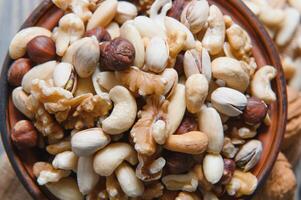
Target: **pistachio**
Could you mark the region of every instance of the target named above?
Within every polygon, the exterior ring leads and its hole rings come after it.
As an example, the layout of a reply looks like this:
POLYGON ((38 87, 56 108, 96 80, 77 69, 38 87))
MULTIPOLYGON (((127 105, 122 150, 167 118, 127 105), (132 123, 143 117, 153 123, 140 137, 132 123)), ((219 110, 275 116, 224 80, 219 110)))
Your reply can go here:
POLYGON ((119 1, 117 7, 117 12, 115 17, 115 21, 119 23, 120 24, 122 24, 128 20, 130 20, 136 17, 138 13, 137 8, 135 5, 129 2, 123 1, 119 1))
POLYGON ((167 42, 163 39, 159 37, 154 37, 150 40, 149 44, 146 49, 145 60, 146 58, 146 70, 153 71, 151 72, 159 73, 163 71, 167 65, 167 63, 169 56, 169 50, 167 42))
POLYGON ((77 85, 77 76, 74 68, 73 65, 72 65, 68 63, 59 63, 55 68, 53 73, 53 77, 54 85, 57 87, 61 87, 73 93, 75 92, 77 85))
POLYGON ((236 147, 235 147, 230 138, 226 137, 225 137, 224 141, 224 145, 222 151, 222 155, 227 158, 234 158, 237 153, 239 149, 236 147))
POLYGON ((203 170, 205 177, 210 183, 215 184, 222 178, 224 170, 224 162, 222 156, 221 157, 218 153, 217 155, 213 154, 207 154, 204 159, 203 162, 203 170))
POLYGON ((238 90, 242 92, 245 92, 249 84, 250 80, 249 72, 248 71, 242 63, 235 59, 227 57, 221 57, 214 59, 212 62, 212 74, 214 78, 223 80, 226 84, 229 87, 238 90))
POLYGON ((198 1, 197 0, 193 0, 185 7, 181 15, 181 21, 186 27, 190 29, 193 34, 197 33, 201 31, 205 24, 209 15, 209 5, 207 1, 206 0, 202 0, 198 1))
POLYGON ((245 171, 248 171, 254 167, 258 162, 261 156, 262 150, 262 143, 258 140, 252 140, 243 145, 239 152, 237 154, 235 158, 236 163, 238 167, 239 167, 245 171))
POLYGON ((208 83, 211 79, 211 73, 212 75, 211 66, 211 62, 210 57, 206 49, 204 48, 202 48, 202 52, 199 52, 199 51, 195 49, 189 50, 185 52, 183 64, 184 64, 184 71, 187 78, 192 75, 194 74, 198 74, 200 73, 205 75, 208 81, 208 83))
POLYGON ((228 116, 237 116, 243 113, 243 110, 247 104, 247 99, 245 95, 233 89, 225 87, 221 87, 217 89, 211 94, 211 100, 212 104, 219 112, 228 116))

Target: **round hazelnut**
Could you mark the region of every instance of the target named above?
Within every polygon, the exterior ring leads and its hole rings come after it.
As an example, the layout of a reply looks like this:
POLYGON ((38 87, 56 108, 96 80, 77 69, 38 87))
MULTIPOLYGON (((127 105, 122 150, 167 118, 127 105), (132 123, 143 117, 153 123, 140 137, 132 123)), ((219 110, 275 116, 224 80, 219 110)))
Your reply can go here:
POLYGON ((20 86, 24 75, 31 69, 32 65, 30 59, 24 58, 20 58, 13 62, 8 71, 8 81, 10 85, 15 86, 20 86))
POLYGON ((11 138, 15 146, 20 149, 32 147, 35 147, 37 144, 38 138, 38 134, 36 130, 31 121, 26 120, 22 120, 18 122, 14 125, 14 126, 11 133, 11 138))
POLYGON ((243 113, 243 118, 245 122, 246 123, 250 125, 255 125, 260 123, 264 119, 266 115, 268 110, 268 106, 261 100, 255 97, 250 97, 252 98, 248 98, 247 104, 243 113))
POLYGON ((85 37, 88 37, 95 36, 99 42, 110 41, 111 39, 111 37, 107 30, 101 27, 97 27, 95 28, 90 30, 85 33, 85 37))
POLYGON ((128 40, 118 37, 109 42, 105 42, 100 45, 100 67, 104 69, 116 70, 119 71, 124 70, 128 68, 133 65, 135 56, 135 51, 134 47, 128 40))
POLYGON ((196 131, 198 130, 198 126, 197 122, 193 116, 189 114, 186 114, 180 125, 176 131, 175 134, 178 135, 184 134, 192 131, 196 131))
POLYGON ((54 41, 49 37, 45 36, 38 36, 34 38, 27 44, 27 53, 30 59, 34 62, 38 64, 40 64, 54 59, 56 55, 56 49, 54 41))
POLYGON ((195 163, 193 158, 191 155, 182 153, 172 152, 168 151, 167 153, 166 151, 166 156, 164 157, 166 160, 166 167, 169 173, 174 174, 179 174, 189 172, 187 171, 191 170, 195 163))

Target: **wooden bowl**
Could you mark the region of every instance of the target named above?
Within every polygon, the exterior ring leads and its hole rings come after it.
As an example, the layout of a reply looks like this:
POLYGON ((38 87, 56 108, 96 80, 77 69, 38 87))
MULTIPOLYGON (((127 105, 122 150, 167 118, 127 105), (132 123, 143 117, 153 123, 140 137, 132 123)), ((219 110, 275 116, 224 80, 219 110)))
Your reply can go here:
MULTIPOLYGON (((285 129, 287 113, 286 84, 278 54, 274 45, 264 28, 248 8, 238 0, 229 0, 225 1, 215 0, 208 0, 211 4, 215 4, 226 14, 231 16, 233 20, 247 30, 251 37, 253 44, 253 54, 259 66, 270 64, 277 68, 279 73, 272 84, 273 88, 277 95, 277 101, 271 105, 271 126, 265 130, 261 130, 258 138, 263 142, 263 153, 260 161, 253 170, 261 185, 270 172, 278 153, 285 129)), ((7 72, 12 61, 7 55, 1 72, 0 93, 2 95, 0 107, 1 122, 0 126, 3 143, 11 163, 19 179, 35 200, 56 199, 43 187, 38 186, 33 175, 32 168, 33 164, 37 161, 45 160, 45 152, 38 149, 25 150, 19 151, 13 145, 10 139, 11 129, 18 120, 25 118, 13 106, 11 98, 11 93, 12 89, 7 82, 7 72)), ((51 30, 56 26, 59 19, 63 16, 63 12, 54 6, 50 0, 44 0, 33 12, 23 25, 22 28, 30 26, 41 26, 51 30)))

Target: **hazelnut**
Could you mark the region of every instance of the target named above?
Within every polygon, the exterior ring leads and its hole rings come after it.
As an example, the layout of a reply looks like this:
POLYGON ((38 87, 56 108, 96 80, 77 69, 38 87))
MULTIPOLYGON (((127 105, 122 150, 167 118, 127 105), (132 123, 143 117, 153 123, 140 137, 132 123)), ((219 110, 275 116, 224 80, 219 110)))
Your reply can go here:
POLYGON ((174 174, 178 174, 185 173, 189 171, 190 171, 195 163, 193 158, 191 155, 182 153, 178 153, 169 151, 167 153, 166 151, 166 156, 164 157, 166 160, 166 167, 169 173, 174 174))
POLYGON ((235 164, 234 160, 228 159, 224 159, 224 170, 223 175, 219 183, 223 185, 227 185, 231 180, 233 176, 234 172, 236 168, 236 164, 235 164))
POLYGON ((243 113, 243 118, 245 122, 246 123, 250 125, 255 125, 260 123, 265 117, 267 113, 268 109, 267 105, 261 100, 255 97, 250 97, 252 98, 248 98, 247 104, 243 113))
POLYGON ((128 68, 133 65, 135 56, 135 51, 134 47, 128 40, 118 37, 109 42, 105 42, 100 45, 100 67, 104 69, 117 70, 117 71, 124 70, 128 68))
POLYGON ((13 62, 8 71, 8 81, 10 85, 15 86, 20 86, 24 75, 31 69, 32 65, 30 59, 25 58, 21 58, 13 62))
POLYGON ((20 120, 22 121, 17 122, 14 126, 11 133, 11 138, 16 147, 20 149, 24 148, 35 147, 37 144, 38 138, 38 134, 36 130, 31 121, 25 120, 20 120))
POLYGON ((186 132, 196 131, 198 130, 198 126, 197 122, 193 116, 189 114, 186 114, 180 125, 176 131, 176 132, 174 133, 178 135, 188 133, 186 132))
POLYGON ((111 37, 107 30, 101 27, 97 27, 95 28, 90 30, 86 32, 84 36, 87 37, 95 36, 99 42, 110 41, 111 39, 111 37))
POLYGON ((54 59, 56 55, 56 49, 54 41, 49 37, 45 36, 38 36, 34 38, 27 44, 27 53, 30 59, 34 62, 38 64, 40 64, 54 59))

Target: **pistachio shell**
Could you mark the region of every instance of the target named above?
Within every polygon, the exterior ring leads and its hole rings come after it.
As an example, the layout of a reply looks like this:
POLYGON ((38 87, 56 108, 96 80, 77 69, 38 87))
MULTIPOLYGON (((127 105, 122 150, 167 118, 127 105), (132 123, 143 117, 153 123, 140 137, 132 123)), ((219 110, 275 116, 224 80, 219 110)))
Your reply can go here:
POLYGON ((75 72, 74 67, 69 63, 59 63, 55 68, 53 73, 53 77, 54 85, 58 87, 61 87, 70 91, 73 93, 75 91, 77 84, 77 76, 75 72))

